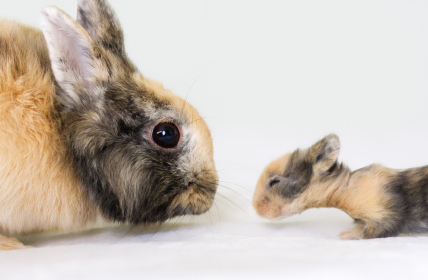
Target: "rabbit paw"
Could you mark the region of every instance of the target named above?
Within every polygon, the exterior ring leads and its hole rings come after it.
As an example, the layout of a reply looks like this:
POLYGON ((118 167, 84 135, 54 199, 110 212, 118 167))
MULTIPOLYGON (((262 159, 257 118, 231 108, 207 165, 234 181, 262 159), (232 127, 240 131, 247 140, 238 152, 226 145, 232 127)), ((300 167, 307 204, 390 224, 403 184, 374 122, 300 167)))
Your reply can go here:
POLYGON ((363 227, 359 226, 355 226, 354 228, 348 230, 342 231, 339 235, 340 239, 345 240, 355 240, 362 239, 364 235, 363 236, 364 231, 363 227))
POLYGON ((28 248, 31 246, 26 246, 20 242, 15 238, 9 237, 7 237, 0 235, 0 250, 11 250, 28 248))

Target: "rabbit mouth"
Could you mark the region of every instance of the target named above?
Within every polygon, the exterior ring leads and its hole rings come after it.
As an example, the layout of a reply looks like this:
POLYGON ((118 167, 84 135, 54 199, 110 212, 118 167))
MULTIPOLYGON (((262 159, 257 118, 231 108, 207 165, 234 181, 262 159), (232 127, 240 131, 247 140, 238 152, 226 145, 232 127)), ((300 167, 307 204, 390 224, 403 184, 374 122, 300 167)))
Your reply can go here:
POLYGON ((213 203, 216 191, 216 189, 208 186, 203 186, 199 184, 191 182, 185 190, 181 193, 176 196, 170 205, 168 210, 170 218, 178 216, 189 215, 199 215, 204 213, 208 211, 211 207, 213 203))

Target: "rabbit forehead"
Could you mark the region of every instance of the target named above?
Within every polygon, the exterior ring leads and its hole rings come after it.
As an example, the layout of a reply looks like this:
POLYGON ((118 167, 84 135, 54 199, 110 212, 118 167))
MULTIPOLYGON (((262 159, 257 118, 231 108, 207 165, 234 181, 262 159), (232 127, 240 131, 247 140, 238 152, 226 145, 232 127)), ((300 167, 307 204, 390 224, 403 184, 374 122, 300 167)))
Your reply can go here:
POLYGON ((273 174, 281 174, 285 168, 288 162, 291 155, 292 154, 286 154, 274 160, 267 165, 260 176, 258 181, 256 191, 260 191, 264 190, 265 186, 266 186, 267 182, 273 174))

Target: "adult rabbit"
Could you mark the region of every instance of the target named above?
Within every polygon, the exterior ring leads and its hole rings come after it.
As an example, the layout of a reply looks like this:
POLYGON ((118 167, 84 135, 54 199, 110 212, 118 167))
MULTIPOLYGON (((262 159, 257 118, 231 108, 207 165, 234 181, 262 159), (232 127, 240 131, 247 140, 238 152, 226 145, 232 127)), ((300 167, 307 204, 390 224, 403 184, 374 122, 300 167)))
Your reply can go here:
MULTIPOLYGON (((57 7, 46 7, 42 13, 42 32, 16 22, 0 20, 0 228, 4 233, 14 235, 48 230, 77 231, 88 227, 101 217, 108 221, 142 224, 164 221, 175 216, 204 213, 211 207, 217 187, 218 177, 213 159, 212 138, 205 122, 191 105, 158 83, 143 76, 125 54, 122 29, 111 7, 104 0, 79 0, 77 22, 57 7)), ((0 249, 12 249, 25 247, 14 238, 0 237, 0 249)))

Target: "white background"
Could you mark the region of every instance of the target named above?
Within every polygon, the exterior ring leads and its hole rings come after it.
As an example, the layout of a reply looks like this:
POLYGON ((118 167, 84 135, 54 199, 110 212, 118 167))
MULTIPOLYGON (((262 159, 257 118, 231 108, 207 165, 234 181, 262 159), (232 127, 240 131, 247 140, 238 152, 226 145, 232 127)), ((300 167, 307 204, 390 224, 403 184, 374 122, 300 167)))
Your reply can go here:
MULTIPOLYGON (((396 278, 413 275, 410 279, 427 279, 428 237, 402 237, 377 240, 344 242, 337 239, 338 232, 352 225, 346 214, 333 210, 314 210, 276 224, 269 224, 255 215, 250 202, 255 183, 263 167, 273 159, 298 147, 305 148, 329 133, 338 133, 342 146, 340 159, 354 169, 376 162, 395 168, 406 168, 428 164, 428 1, 146 1, 110 0, 124 28, 127 53, 145 76, 158 80, 194 105, 205 119, 213 133, 216 163, 222 181, 215 207, 207 215, 159 230, 129 231, 123 228, 90 232, 81 235, 49 238, 44 235, 21 238, 26 242, 40 248, 17 252, 0 252, 0 267, 12 274, 23 259, 29 263, 23 275, 54 279, 67 271, 67 275, 113 278, 123 274, 129 278, 146 275, 161 277, 223 277, 292 278, 303 277, 360 279, 369 276, 396 278), (79 257, 91 255, 86 248, 94 249, 94 257, 79 257)), ((76 17, 76 1, 48 1, 0 0, 0 16, 39 26, 39 12, 44 6, 55 5, 76 17)))

